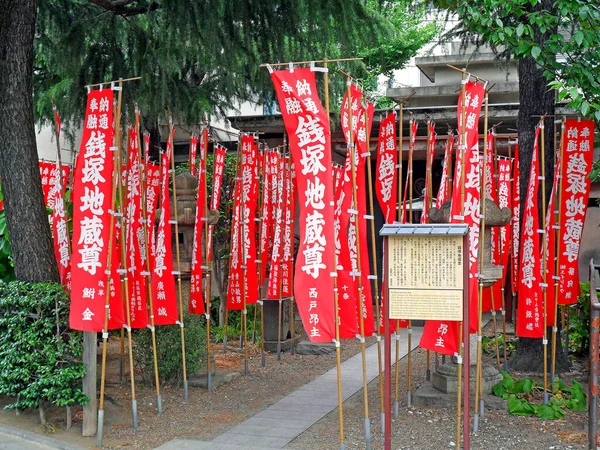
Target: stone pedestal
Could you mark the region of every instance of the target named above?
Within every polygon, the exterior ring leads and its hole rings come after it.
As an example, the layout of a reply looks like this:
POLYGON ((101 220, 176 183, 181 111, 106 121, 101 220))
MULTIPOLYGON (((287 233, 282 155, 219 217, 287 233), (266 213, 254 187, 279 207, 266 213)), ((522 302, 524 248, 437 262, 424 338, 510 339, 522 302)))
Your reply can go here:
MULTIPOLYGON (((456 393, 458 386, 458 365, 450 362, 441 366, 432 373, 432 384, 435 389, 444 393, 456 393)), ((496 368, 488 364, 482 365, 482 373, 483 391, 484 395, 492 393, 493 386, 502 380, 502 376, 496 368)), ((474 392, 475 387, 476 365, 471 365, 470 370, 470 381, 471 391, 474 392)))
MULTIPOLYGON (((277 352, 278 334, 279 300, 264 300, 264 328, 265 350, 271 352, 277 352)), ((284 351, 291 349, 292 340, 291 339, 290 316, 290 299, 282 299, 281 326, 281 350, 284 351)))

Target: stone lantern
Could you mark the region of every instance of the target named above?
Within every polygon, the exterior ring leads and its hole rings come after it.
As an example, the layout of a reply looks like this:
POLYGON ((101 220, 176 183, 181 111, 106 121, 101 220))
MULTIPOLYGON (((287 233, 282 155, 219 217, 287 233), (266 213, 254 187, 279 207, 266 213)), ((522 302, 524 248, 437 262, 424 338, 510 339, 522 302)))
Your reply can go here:
MULTIPOLYGON (((194 230, 196 210, 196 192, 198 184, 198 179, 189 172, 183 172, 175 177, 175 184, 177 192, 177 209, 178 217, 174 218, 175 210, 175 205, 173 197, 171 197, 172 208, 171 209, 171 219, 176 219, 178 223, 180 254, 180 266, 183 277, 189 278, 191 270, 191 266, 193 255, 193 246, 194 230)), ((172 245, 176 245, 175 238, 172 245)), ((175 249, 173 255, 176 259, 175 249)), ((171 229, 175 232, 175 226, 171 229)))

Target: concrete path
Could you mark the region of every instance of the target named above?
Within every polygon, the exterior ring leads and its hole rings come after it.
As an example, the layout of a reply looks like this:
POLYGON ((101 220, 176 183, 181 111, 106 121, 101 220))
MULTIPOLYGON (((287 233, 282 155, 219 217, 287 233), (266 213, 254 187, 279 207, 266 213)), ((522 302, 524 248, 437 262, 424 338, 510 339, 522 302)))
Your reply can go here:
POLYGON ((41 435, 33 432, 5 425, 0 425, 0 450, 38 450, 47 449, 56 450, 86 450, 82 447, 79 447, 50 437, 41 435))
MULTIPOLYGON (((335 367, 266 409, 209 442, 175 439, 163 445, 157 450, 255 450, 268 448, 281 449, 322 418, 337 408, 337 371, 335 367)), ((344 401, 363 388, 361 354, 359 353, 342 363, 342 381, 344 401)), ((367 379, 369 383, 378 376, 377 359, 377 345, 373 344, 366 349, 367 367, 367 379)), ((400 359, 408 354, 407 332, 404 328, 401 332, 400 347, 400 359)), ((422 328, 413 328, 411 351, 416 348, 421 336, 422 328)), ((394 362, 394 352, 392 348, 392 362, 394 362)), ((372 417, 371 420, 378 420, 380 417, 372 417)))

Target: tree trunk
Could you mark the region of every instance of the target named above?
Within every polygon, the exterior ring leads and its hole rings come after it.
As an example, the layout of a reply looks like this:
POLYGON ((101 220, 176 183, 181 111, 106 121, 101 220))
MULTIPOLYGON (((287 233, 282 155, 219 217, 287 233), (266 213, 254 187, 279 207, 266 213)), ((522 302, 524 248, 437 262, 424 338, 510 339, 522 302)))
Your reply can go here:
POLYGON ((0 7, 0 106, 0 170, 9 237, 11 241, 16 278, 23 281, 35 282, 59 280, 48 220, 43 198, 38 162, 34 124, 32 75, 33 69, 33 45, 37 4, 37 0, 5 0, 0 7))
MULTIPOLYGON (((532 159, 536 125, 544 114, 553 115, 555 106, 555 92, 547 87, 548 80, 532 58, 526 58, 519 61, 518 71, 519 77, 519 100, 518 131, 520 174, 519 186, 521 195, 520 215, 521 221, 524 214, 525 200, 532 159)), ((543 371, 543 348, 541 339, 520 338, 516 351, 515 357, 511 360, 511 368, 521 371, 543 371)), ((548 202, 552 188, 553 172, 554 168, 553 125, 554 117, 549 117, 544 121, 545 155, 546 202, 548 202)), ((567 366, 567 360, 558 344, 557 351, 557 359, 558 367, 564 370, 567 366)), ((556 30, 549 30, 544 36, 539 32, 536 36, 536 42, 543 48, 548 35, 556 30)), ((544 0, 534 8, 553 10, 553 0, 544 0)), ((546 209, 546 205, 542 205, 542 191, 540 185, 539 198, 540 212, 539 210, 540 224, 537 228, 543 228, 542 220, 542 208, 546 209)), ((548 349, 549 358, 551 353, 551 328, 548 328, 547 334, 549 342, 548 349)), ((541 158, 541 135, 539 149, 541 158)), ((553 282, 549 281, 548 285, 553 286, 553 282)))

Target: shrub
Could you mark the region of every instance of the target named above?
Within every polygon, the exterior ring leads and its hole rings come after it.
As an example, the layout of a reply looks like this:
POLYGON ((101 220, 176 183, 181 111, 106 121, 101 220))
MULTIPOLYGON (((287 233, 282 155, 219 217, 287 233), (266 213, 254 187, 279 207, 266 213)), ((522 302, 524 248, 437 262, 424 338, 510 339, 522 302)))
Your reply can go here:
MULTIPOLYGON (((160 381, 179 386, 183 379, 183 374, 181 344, 181 331, 178 325, 156 326, 157 354, 160 381)), ((188 314, 184 314, 186 354, 186 365, 188 377, 199 372, 201 368, 205 366, 205 337, 206 331, 204 325, 205 320, 204 316, 188 314)), ((144 375, 144 379, 154 381, 153 351, 151 333, 149 329, 136 331, 134 337, 135 343, 133 354, 136 365, 141 368, 144 375)))
POLYGON ((86 404, 88 400, 81 388, 81 380, 85 374, 85 367, 82 361, 82 333, 68 329, 69 299, 62 286, 57 283, 35 283, 14 282, 6 283, 0 281, 0 394, 14 397, 14 402, 7 405, 7 409, 23 410, 27 408, 40 408, 43 402, 48 402, 62 407, 76 404, 86 404))

